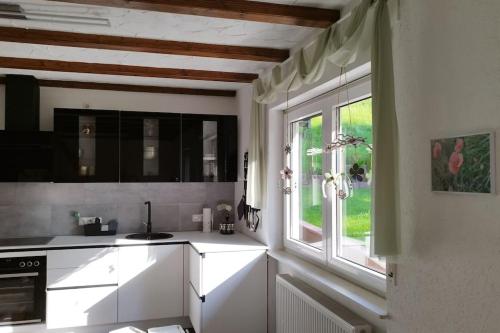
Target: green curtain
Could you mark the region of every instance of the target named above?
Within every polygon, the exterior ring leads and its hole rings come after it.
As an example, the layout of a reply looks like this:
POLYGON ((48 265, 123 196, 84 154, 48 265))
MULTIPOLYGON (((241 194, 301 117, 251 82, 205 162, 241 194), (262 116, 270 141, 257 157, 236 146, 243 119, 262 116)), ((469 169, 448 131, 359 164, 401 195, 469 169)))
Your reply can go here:
MULTIPOLYGON (((321 78, 328 66, 335 65, 342 68, 371 53, 372 71, 373 120, 374 128, 373 179, 375 185, 372 215, 372 253, 381 256, 394 255, 398 253, 398 225, 399 215, 398 192, 398 129, 394 98, 394 83, 392 59, 392 40, 387 0, 362 0, 360 4, 352 10, 349 17, 325 30, 316 40, 293 55, 286 61, 254 81, 254 106, 252 114, 251 150, 255 150, 254 158, 263 153, 265 144, 257 134, 257 129, 262 127, 258 122, 263 120, 262 114, 262 104, 272 103, 279 95, 297 90, 304 85, 315 83, 321 78)), ((257 184, 257 180, 249 173, 249 185, 257 184)), ((254 159, 252 163, 257 166, 263 165, 254 159)), ((255 177, 263 177, 262 173, 255 173, 255 177)), ((262 192, 255 190, 256 194, 262 192)))
POLYGON ((372 223, 372 253, 381 256, 395 255, 399 253, 398 221, 400 217, 399 210, 399 163, 398 126, 395 103, 392 46, 392 38, 389 13, 386 0, 382 0, 377 8, 375 24, 373 32, 373 38, 371 54, 372 78, 373 130, 374 135, 373 166, 373 184, 374 191, 372 213, 374 223, 372 223))
POLYGON ((363 0, 360 5, 353 9, 350 16, 340 23, 333 25, 321 33, 313 42, 290 57, 287 61, 275 67, 269 72, 257 79, 259 90, 256 97, 257 102, 265 104, 273 102, 281 94, 298 90, 304 85, 315 83, 322 77, 327 67, 333 65, 344 68, 369 51, 371 43, 375 10, 374 6, 370 6, 371 0, 363 0))
POLYGON ((263 209, 263 199, 265 195, 266 183, 266 165, 265 161, 266 133, 266 122, 265 105, 255 102, 256 92, 262 89, 259 82, 254 82, 254 94, 252 102, 252 108, 250 118, 250 141, 248 153, 248 174, 246 203, 254 208, 263 209))

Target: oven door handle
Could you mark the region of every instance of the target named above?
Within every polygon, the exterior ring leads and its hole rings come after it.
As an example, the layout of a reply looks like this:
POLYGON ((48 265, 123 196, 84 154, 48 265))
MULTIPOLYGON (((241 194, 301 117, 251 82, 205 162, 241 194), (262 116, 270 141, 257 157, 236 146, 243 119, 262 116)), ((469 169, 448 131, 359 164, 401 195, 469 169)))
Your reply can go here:
POLYGON ((0 274, 0 279, 6 278, 10 278, 27 277, 34 277, 39 275, 39 273, 37 272, 33 272, 29 273, 25 273, 9 274, 0 274))

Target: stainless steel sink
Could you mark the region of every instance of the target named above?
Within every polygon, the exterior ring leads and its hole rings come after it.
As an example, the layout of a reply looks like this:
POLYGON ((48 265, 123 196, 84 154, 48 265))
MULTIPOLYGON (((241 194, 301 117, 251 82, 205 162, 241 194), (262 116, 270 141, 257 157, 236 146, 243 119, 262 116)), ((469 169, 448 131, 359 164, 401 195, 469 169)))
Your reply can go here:
POLYGON ((135 234, 131 234, 126 236, 127 239, 146 240, 155 240, 168 239, 173 237, 173 235, 169 233, 137 233, 135 234))

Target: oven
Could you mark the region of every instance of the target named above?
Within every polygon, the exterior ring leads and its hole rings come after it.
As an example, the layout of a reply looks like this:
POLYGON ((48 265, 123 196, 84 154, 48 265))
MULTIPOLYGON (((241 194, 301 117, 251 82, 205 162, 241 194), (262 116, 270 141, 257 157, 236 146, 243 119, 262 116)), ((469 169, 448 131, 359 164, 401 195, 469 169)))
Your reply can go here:
POLYGON ((46 253, 43 251, 28 251, 26 252, 18 252, 0 253, 0 325, 28 324, 35 323, 45 322, 46 293, 46 253))

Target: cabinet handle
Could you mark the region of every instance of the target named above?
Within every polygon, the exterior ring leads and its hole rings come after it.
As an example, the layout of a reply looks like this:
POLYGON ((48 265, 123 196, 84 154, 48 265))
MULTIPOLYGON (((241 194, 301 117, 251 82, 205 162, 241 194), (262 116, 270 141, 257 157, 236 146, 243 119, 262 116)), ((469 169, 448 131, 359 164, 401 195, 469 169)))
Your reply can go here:
POLYGON ((85 289, 95 288, 112 287, 118 287, 118 286, 117 282, 116 284, 107 284, 97 285, 79 286, 60 287, 52 288, 48 288, 45 290, 49 291, 64 290, 85 289))
POLYGON ((9 278, 27 277, 34 277, 39 275, 39 273, 35 273, 37 272, 33 273, 28 273, 10 274, 4 274, 0 275, 0 279, 9 278))
POLYGON ((193 290, 196 295, 202 302, 203 304, 205 301, 205 294, 204 296, 200 296, 196 290, 190 280, 189 283, 190 286, 193 290))

